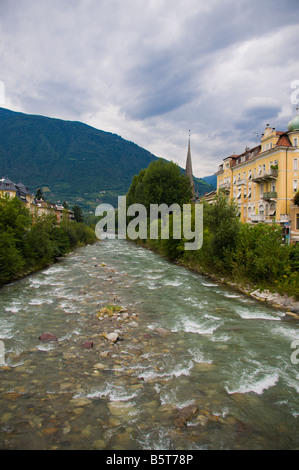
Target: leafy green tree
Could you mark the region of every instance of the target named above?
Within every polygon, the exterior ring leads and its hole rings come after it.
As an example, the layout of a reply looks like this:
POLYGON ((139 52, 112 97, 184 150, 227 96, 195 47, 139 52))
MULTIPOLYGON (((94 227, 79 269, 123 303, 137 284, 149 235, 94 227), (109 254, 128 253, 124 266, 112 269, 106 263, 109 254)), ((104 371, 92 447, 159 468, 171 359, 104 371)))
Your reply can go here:
POLYGON ((214 204, 204 204, 204 249, 206 251, 212 262, 224 261, 228 252, 234 248, 241 225, 239 219, 237 205, 233 202, 229 202, 224 194, 221 192, 216 196, 216 200, 214 204))
POLYGON ((78 206, 77 204, 73 206, 72 210, 74 213, 74 218, 76 222, 82 223, 84 220, 83 214, 81 209, 79 205, 78 206))
POLYGON ((289 257, 287 248, 282 245, 282 237, 281 228, 274 225, 269 226, 264 224, 251 225, 243 224, 240 230, 236 242, 236 246, 232 255, 232 265, 234 274, 239 278, 246 279, 254 283, 269 283, 273 282, 279 278, 288 262, 289 257))
POLYGON ((9 233, 4 231, 0 231, 0 283, 8 281, 16 275, 24 268, 25 262, 20 252, 16 246, 16 242, 12 233, 9 233))
POLYGON ((56 217, 53 213, 48 215, 43 215, 37 219, 26 236, 24 250, 23 249, 24 256, 30 266, 38 266, 40 267, 45 266, 49 263, 54 260, 56 252, 57 252, 55 242, 51 236, 52 232, 55 230, 57 223, 56 217))
POLYGON ((32 221, 29 210, 25 207, 23 203, 16 197, 12 199, 7 197, 3 198, 0 198, 0 230, 12 234, 18 249, 21 249, 24 241, 24 237, 28 230, 31 225, 32 221))
POLYGON ((147 169, 142 169, 138 176, 134 177, 127 195, 127 204, 139 203, 144 205, 148 211, 150 204, 165 204, 169 206, 175 203, 182 205, 190 202, 192 196, 192 192, 189 178, 182 174, 177 164, 160 159, 150 163, 147 169))
POLYGON ((36 194, 36 196, 35 196, 37 200, 39 200, 43 199, 43 194, 41 189, 39 188, 38 187, 36 194))

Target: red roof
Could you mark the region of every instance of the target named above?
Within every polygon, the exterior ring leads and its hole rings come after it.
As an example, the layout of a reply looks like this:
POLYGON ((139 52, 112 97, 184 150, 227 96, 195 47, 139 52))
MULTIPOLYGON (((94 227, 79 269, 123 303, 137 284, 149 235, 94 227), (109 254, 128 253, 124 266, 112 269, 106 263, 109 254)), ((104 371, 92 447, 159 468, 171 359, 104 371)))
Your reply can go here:
POLYGON ((282 133, 278 140, 276 144, 276 147, 283 146, 287 147, 291 147, 292 145, 287 134, 286 133, 282 133))

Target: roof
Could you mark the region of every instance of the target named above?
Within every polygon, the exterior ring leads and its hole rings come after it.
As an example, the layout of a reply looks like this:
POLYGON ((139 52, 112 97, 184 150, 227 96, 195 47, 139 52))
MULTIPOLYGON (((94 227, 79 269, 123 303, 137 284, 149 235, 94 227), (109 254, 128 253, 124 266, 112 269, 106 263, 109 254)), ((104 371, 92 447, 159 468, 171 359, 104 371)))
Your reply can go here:
POLYGON ((14 183, 9 179, 7 178, 1 178, 0 181, 0 190, 8 190, 17 192, 18 190, 14 183))
POLYGON ((292 145, 288 136, 287 133, 282 133, 279 138, 276 144, 276 147, 282 146, 291 147, 292 145))

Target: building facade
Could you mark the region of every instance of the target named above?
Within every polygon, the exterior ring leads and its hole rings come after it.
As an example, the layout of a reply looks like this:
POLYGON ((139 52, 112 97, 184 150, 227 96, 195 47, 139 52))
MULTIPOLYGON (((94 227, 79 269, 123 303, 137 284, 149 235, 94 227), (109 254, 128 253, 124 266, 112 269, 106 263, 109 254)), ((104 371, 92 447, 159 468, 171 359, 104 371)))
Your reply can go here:
POLYGON ((34 219, 41 216, 55 213, 57 220, 58 224, 62 221, 64 213, 65 215, 66 213, 70 221, 74 221, 74 213, 72 210, 66 209, 62 206, 51 203, 42 199, 36 199, 34 195, 30 193, 29 188, 22 183, 16 184, 7 178, 0 178, 0 197, 9 197, 10 199, 16 197, 23 203, 24 203, 31 213, 34 219))
POLYGON ((267 125, 259 145, 251 149, 247 148, 242 154, 227 156, 217 170, 217 192, 221 189, 226 192, 230 200, 235 200, 238 206, 241 222, 252 224, 257 223, 274 223, 282 225, 285 242, 299 243, 299 207, 293 204, 293 198, 299 188, 299 115, 297 110, 297 115, 288 125, 288 130, 284 132, 279 131, 267 125))
POLYGON ((0 197, 7 197, 11 198, 18 197, 31 211, 31 207, 35 202, 35 196, 30 193, 29 188, 22 183, 16 184, 7 178, 0 178, 0 197))

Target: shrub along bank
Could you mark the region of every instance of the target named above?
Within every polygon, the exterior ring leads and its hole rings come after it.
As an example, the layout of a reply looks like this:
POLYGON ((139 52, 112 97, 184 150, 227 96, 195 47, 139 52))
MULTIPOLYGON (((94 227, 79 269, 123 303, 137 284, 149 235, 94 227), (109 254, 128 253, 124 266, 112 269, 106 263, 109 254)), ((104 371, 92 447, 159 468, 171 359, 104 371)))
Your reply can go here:
MULTIPOLYGON (((241 286, 246 286, 250 289, 267 289, 271 292, 275 292, 299 299, 299 245, 284 245, 282 237, 281 228, 274 224, 270 225, 260 224, 254 225, 242 224, 239 220, 237 205, 229 202, 224 194, 220 192, 216 198, 215 204, 211 205, 204 203, 203 216, 203 246, 197 251, 188 251, 184 250, 185 239, 173 239, 171 230, 172 224, 172 214, 169 218, 170 234, 169 239, 163 239, 151 240, 149 236, 146 240, 136 241, 168 258, 195 270, 200 273, 212 275, 218 278, 223 277, 226 281, 233 282, 241 286)), ((130 202, 136 202, 132 196, 132 185, 130 194, 131 198, 130 202)), ((194 219, 192 223, 194 231, 194 219)))
POLYGON ((37 218, 34 222, 29 211, 21 202, 18 198, 11 199, 7 198, 0 198, 0 284, 3 284, 23 276, 29 273, 47 266, 76 247, 85 245, 96 241, 94 230, 83 223, 69 221, 66 213, 59 226, 55 214, 45 215, 37 218))

